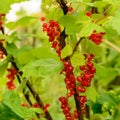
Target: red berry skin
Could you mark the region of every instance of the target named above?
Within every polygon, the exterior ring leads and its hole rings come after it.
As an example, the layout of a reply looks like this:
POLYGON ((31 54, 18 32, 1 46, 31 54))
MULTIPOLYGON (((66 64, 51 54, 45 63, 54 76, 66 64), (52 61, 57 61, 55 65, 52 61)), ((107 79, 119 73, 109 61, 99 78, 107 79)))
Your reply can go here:
POLYGON ((27 106, 26 103, 22 103, 22 105, 21 103, 22 107, 26 107, 27 106))
POLYGON ((70 13, 74 10, 73 9, 70 5, 68 8, 68 12, 70 13))
POLYGON ((83 65, 84 66, 80 66, 80 70, 83 70, 81 71, 85 70, 85 66, 83 65))
POLYGON ((77 89, 78 91, 84 93, 86 90, 84 87, 78 86, 77 89))
POLYGON ((34 103, 32 107, 35 108, 40 108, 39 104, 38 103, 34 103))
POLYGON ((8 90, 14 90, 16 87, 14 83, 11 83, 7 85, 8 90))
POLYGON ((87 11, 86 14, 86 16, 91 17, 92 14, 91 11, 87 11))
POLYGON ((74 112, 74 116, 77 120, 78 116, 78 113, 76 109, 74 112))
POLYGON ((54 20, 50 20, 49 23, 49 27, 54 27, 54 20))
POLYGON ((64 63, 64 67, 66 68, 70 66, 70 63, 66 61, 64 63))
POLYGON ((85 80, 89 80, 91 78, 89 74, 85 74, 84 77, 85 80))
POLYGON ((80 76, 78 76, 77 79, 78 82, 82 82, 82 77, 80 76))
POLYGON ((41 21, 45 21, 45 17, 41 17, 41 19, 40 17, 41 21))
POLYGON ((68 69, 70 73, 71 72, 73 71, 73 67, 71 66, 70 65, 68 69))
POLYGON ((55 40, 52 44, 52 48, 56 48, 57 46, 57 42, 55 40))

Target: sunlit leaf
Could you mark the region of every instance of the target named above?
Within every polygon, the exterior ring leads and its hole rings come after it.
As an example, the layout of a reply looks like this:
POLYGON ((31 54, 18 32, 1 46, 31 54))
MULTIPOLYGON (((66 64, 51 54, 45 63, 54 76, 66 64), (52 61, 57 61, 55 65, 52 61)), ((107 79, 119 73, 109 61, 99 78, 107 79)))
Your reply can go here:
POLYGON ((10 29, 14 29, 18 27, 23 27, 27 26, 32 23, 36 21, 38 18, 39 17, 36 17, 26 16, 21 18, 15 22, 8 22, 6 25, 6 27, 10 29))
POLYGON ((62 49, 61 53, 61 57, 64 58, 71 55, 72 53, 72 48, 69 44, 67 45, 62 49))
POLYGON ((81 66, 85 64, 85 60, 83 55, 79 53, 75 53, 72 57, 71 59, 71 63, 74 67, 79 66, 81 66))
POLYGON ((23 76, 30 77, 28 76, 40 77, 40 76, 44 77, 49 75, 55 72, 60 72, 60 70, 62 66, 62 65, 55 60, 50 58, 46 59, 42 59, 31 62, 24 66, 22 69, 24 73, 23 72, 23 76))
POLYGON ((5 105, 9 110, 10 108, 12 112, 20 118, 22 118, 19 120, 22 120, 24 118, 31 118, 33 114, 32 115, 32 111, 27 109, 28 108, 23 108, 21 105, 21 101, 20 97, 16 92, 12 91, 6 91, 3 96, 3 100, 2 101, 3 105, 5 105))
POLYGON ((113 16, 113 17, 109 22, 111 26, 112 26, 114 30, 116 30, 119 35, 120 35, 120 21, 119 23, 120 19, 120 10, 119 10, 115 12, 115 16, 113 16))

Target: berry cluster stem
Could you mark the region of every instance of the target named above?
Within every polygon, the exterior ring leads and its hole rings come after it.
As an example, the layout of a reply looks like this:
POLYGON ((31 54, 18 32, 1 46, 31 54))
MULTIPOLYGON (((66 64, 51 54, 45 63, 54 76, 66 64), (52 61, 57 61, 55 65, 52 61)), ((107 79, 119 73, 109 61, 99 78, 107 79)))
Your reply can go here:
POLYGON ((79 96, 76 90, 75 91, 74 98, 76 107, 78 112, 78 120, 84 120, 83 117, 82 111, 81 108, 80 103, 77 98, 79 96))

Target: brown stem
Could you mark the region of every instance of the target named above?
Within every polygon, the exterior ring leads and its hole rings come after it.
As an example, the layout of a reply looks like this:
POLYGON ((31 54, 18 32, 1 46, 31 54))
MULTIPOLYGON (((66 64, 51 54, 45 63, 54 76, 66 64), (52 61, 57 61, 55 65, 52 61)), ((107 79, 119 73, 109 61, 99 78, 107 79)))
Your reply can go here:
POLYGON ((3 35, 4 33, 4 29, 2 25, 0 28, 0 29, 2 33, 3 35))
MULTIPOLYGON (((98 13, 98 11, 96 7, 92 7, 91 10, 92 14, 98 13)), ((92 0, 92 2, 96 1, 97 0, 92 0)))
POLYGON ((78 40, 80 41, 77 41, 77 42, 74 48, 73 47, 73 52, 71 56, 69 57, 72 57, 75 52, 77 49, 77 48, 82 40, 85 38, 83 37, 78 40))
MULTIPOLYGON (((28 81, 26 84, 33 96, 41 108, 44 109, 44 106, 38 94, 35 90, 30 82, 28 81)), ((53 120, 49 112, 47 111, 46 110, 45 115, 46 119, 49 120, 53 120)))
MULTIPOLYGON (((36 43, 36 37, 34 35, 33 38, 32 46, 35 47, 36 43)), ((36 30, 35 31, 34 29, 33 34, 36 34, 36 30)))
POLYGON ((64 0, 55 0, 58 2, 64 13, 64 15, 67 14, 68 10, 68 8, 66 4, 66 1, 64 0))
POLYGON ((0 42, 0 50, 2 50, 5 55, 6 56, 7 56, 7 52, 5 48, 4 49, 3 44, 4 43, 0 42))
POLYGON ((90 120, 90 110, 88 105, 84 106, 86 107, 86 118, 89 120, 90 120))
POLYGON ((24 93, 24 95, 30 106, 32 106, 32 103, 30 99, 29 92, 25 92, 27 93, 24 93))
POLYGON ((75 89, 74 100, 75 98, 75 103, 78 113, 78 120, 84 120, 82 112, 80 103, 77 98, 79 95, 75 89))

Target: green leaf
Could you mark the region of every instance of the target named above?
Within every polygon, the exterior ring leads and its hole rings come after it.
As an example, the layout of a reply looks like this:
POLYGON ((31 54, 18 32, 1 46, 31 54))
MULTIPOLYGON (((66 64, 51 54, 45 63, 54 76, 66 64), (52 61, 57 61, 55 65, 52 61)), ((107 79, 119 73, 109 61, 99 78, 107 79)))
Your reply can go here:
POLYGON ((73 50, 71 46, 68 44, 62 49, 61 53, 61 57, 64 58, 71 55, 73 50))
POLYGON ((71 62, 72 66, 77 67, 77 66, 81 66, 85 64, 85 60, 83 55, 79 53, 74 53, 74 54, 71 59, 71 62))
POLYGON ((9 60, 10 60, 11 56, 7 56, 7 58, 1 62, 0 63, 0 77, 3 76, 7 68, 9 60))
POLYGON ((119 35, 120 35, 120 10, 119 10, 115 12, 115 16, 113 16, 111 20, 109 22, 110 26, 112 26, 114 30, 116 30, 119 35))
POLYGON ((63 27, 64 25, 66 29, 64 30, 66 30, 66 34, 70 34, 68 35, 74 34, 80 31, 81 27, 81 25, 76 24, 77 20, 78 20, 76 16, 69 15, 65 15, 61 17, 59 21, 59 23, 63 25, 63 27))
POLYGON ((60 70, 62 66, 62 65, 55 60, 50 58, 46 58, 48 59, 42 59, 31 62, 26 65, 22 68, 23 72, 23 76, 28 77, 32 76, 36 78, 37 77, 45 77, 55 72, 60 72, 60 70))
POLYGON ((49 48, 51 47, 47 47, 43 46, 42 47, 36 48, 32 50, 31 51, 31 55, 35 57, 36 58, 42 59, 43 58, 53 58, 57 60, 59 60, 59 59, 56 53, 51 49, 49 48))
POLYGON ((46 19, 50 20, 51 18, 55 20, 56 21, 58 21, 63 14, 63 12, 60 7, 59 9, 57 5, 56 7, 53 8, 52 6, 49 10, 48 16, 47 14, 46 19))
POLYGON ((9 43, 11 44, 8 43, 6 47, 8 54, 10 54, 14 56, 17 56, 18 52, 18 49, 14 43, 9 43))
POLYGON ((95 1, 93 5, 95 7, 100 8, 104 8, 108 3, 109 2, 103 1, 95 1))
MULTIPOLYGON (((116 103, 116 101, 114 97, 114 95, 112 95, 109 93, 101 93, 100 97, 98 97, 96 101, 101 104, 103 105, 103 104, 107 102, 111 107, 117 105, 119 103, 116 103)), ((108 107, 107 105, 106 107, 108 107)))
POLYGON ((0 35, 0 39, 4 39, 9 43, 15 42, 15 41, 19 40, 18 37, 17 37, 13 35, 7 35, 3 34, 5 35, 1 34, 0 35))
POLYGON ((26 0, 8 0, 10 1, 6 0, 0 0, 0 14, 5 14, 9 12, 10 8, 10 6, 14 3, 25 1, 26 0))
POLYGON ((99 96, 97 91, 96 90, 94 86, 92 86, 86 89, 86 93, 85 93, 87 97, 91 100, 95 102, 96 98, 99 96), (91 93, 92 93, 92 94, 91 95, 91 93))
POLYGON ((95 64, 96 71, 96 75, 98 78, 99 79, 103 79, 107 77, 107 72, 106 67, 103 66, 98 64, 95 64), (104 74, 103 75, 103 73, 104 73, 104 74))
POLYGON ((120 2, 119 0, 102 0, 109 3, 110 4, 119 4, 120 2))
POLYGON ((19 49, 16 57, 18 64, 19 65, 21 66, 26 64, 33 60, 34 58, 31 54, 31 50, 32 48, 28 46, 25 46, 19 49))
POLYGON ((88 39, 86 39, 82 41, 81 42, 82 47, 85 52, 94 54, 97 58, 98 57, 102 56, 104 51, 103 50, 103 46, 102 48, 99 44, 99 46, 94 43, 88 39), (100 51, 101 51, 101 52, 100 53, 100 51))
POLYGON ((102 105, 101 104, 96 102, 96 103, 93 104, 92 107, 91 107, 94 114, 98 113, 102 113, 102 105))
POLYGON ((3 13, 1 14, 6 13, 9 11, 10 7, 10 6, 13 2, 13 0, 12 1, 2 0, 0 2, 0 13, 3 13))
POLYGON ((21 119, 22 120, 23 117, 24 119, 27 118, 31 118, 33 114, 32 115, 32 111, 26 108, 23 108, 21 105, 21 100, 19 95, 14 91, 6 91, 3 96, 3 100, 2 101, 3 105, 4 105, 10 109, 11 109, 13 113, 20 117, 21 119))
POLYGON ((17 55, 18 64, 23 65, 28 63, 33 60, 33 56, 31 56, 31 52, 29 51, 24 51, 26 52, 22 52, 17 55))
POLYGON ((36 20, 38 20, 38 17, 26 16, 21 18, 15 22, 10 22, 5 25, 6 27, 10 29, 14 29, 18 27, 23 27, 27 26, 32 23, 35 23, 36 20))
POLYGON ((86 37, 90 36, 91 33, 95 30, 98 32, 104 32, 105 30, 103 28, 96 24, 91 22, 88 23, 83 25, 83 27, 79 34, 80 37, 86 37))
POLYGON ((83 0, 66 0, 69 2, 73 2, 74 3, 79 2, 83 2, 83 0))
POLYGON ((10 108, 2 103, 0 103, 0 119, 3 120, 14 120, 12 119, 17 120, 24 120, 24 119, 15 114, 10 108))

